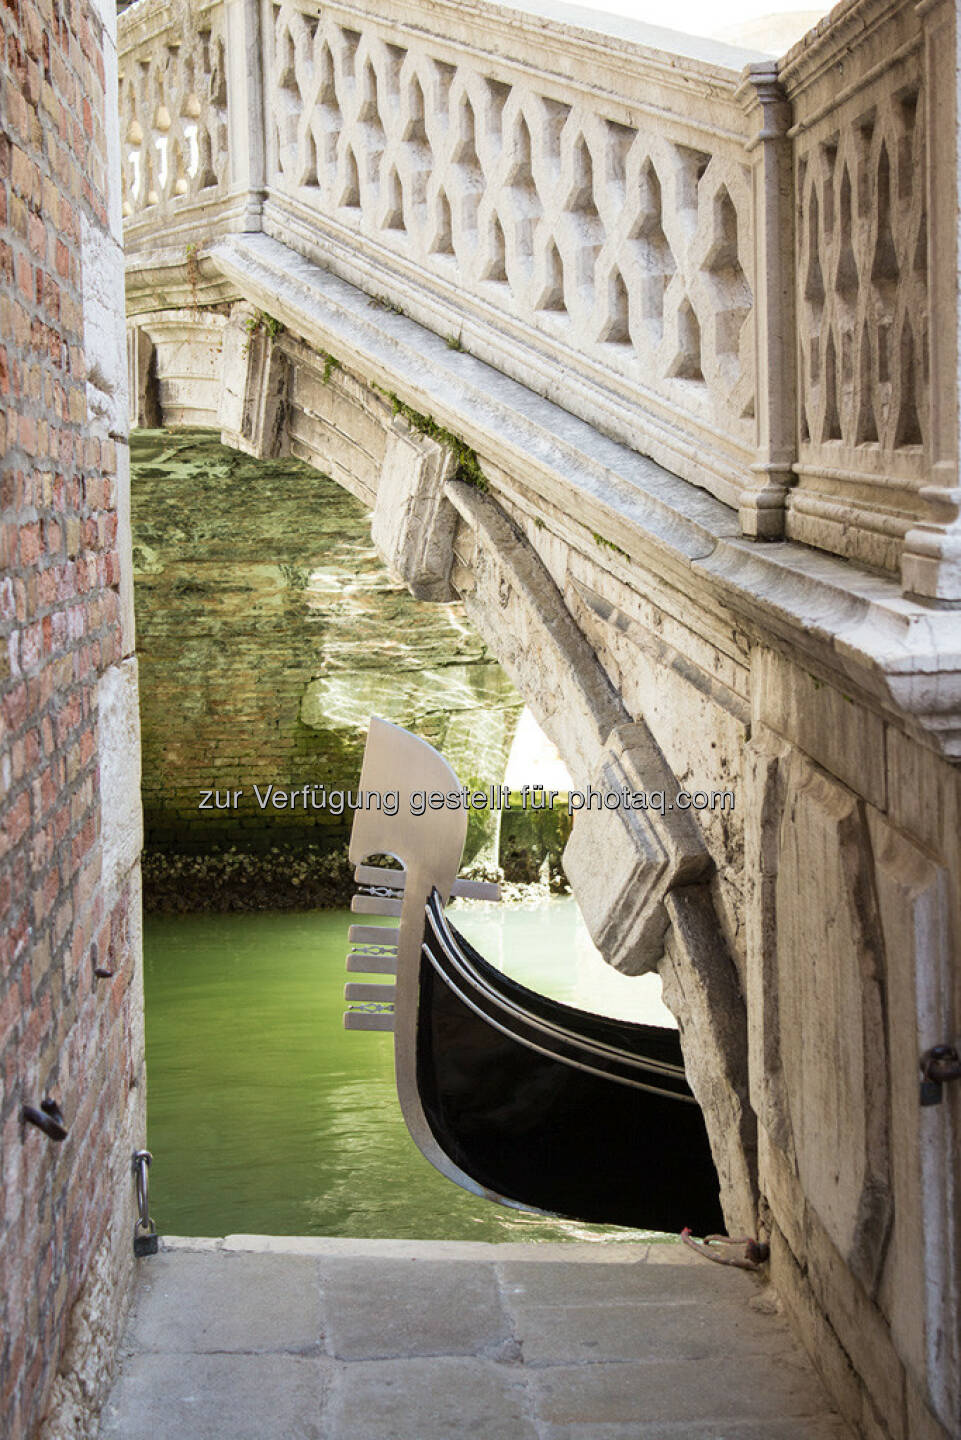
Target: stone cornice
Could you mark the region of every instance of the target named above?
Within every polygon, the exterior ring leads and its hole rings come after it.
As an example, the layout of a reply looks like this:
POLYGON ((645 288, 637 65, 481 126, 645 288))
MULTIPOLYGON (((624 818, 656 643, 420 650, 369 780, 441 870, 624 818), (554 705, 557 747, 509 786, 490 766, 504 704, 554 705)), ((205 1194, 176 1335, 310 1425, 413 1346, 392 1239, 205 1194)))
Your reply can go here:
POLYGON ((862 42, 887 21, 905 12, 904 0, 843 0, 783 56, 778 66, 781 83, 792 100, 831 67, 848 56, 855 45, 862 42))

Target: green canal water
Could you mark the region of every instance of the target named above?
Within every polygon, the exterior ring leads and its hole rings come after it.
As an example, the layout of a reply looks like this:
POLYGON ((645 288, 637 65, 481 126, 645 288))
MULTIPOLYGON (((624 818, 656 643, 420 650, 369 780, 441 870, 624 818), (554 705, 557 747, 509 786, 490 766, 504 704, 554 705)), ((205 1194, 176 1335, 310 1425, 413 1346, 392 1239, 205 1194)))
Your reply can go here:
MULTIPOLYGON (((342 1030, 348 911, 147 917, 145 936, 149 1146, 155 1156, 150 1175, 151 1210, 161 1233, 192 1235, 251 1233, 403 1238, 496 1240, 638 1238, 641 1232, 526 1216, 470 1196, 441 1177, 420 1155, 404 1128, 393 1084, 392 1036, 342 1030)), ((609 970, 592 946, 573 899, 556 898, 513 907, 474 905, 457 910, 456 923, 486 957, 529 987, 595 1012, 669 1024, 655 977, 628 978, 609 970)))

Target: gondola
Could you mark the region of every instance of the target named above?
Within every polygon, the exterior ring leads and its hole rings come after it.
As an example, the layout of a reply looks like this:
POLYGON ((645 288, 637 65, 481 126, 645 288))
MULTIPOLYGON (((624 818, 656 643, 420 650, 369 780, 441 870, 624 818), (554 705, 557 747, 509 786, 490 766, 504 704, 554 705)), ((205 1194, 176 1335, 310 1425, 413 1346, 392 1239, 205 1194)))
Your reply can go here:
POLYGON ((463 1188, 516 1208, 586 1221, 673 1232, 686 1225, 703 1234, 723 1228, 717 1179, 702 1116, 686 1081, 677 1031, 591 1014, 531 991, 490 965, 452 925, 444 907, 450 897, 497 898, 497 886, 457 878, 467 826, 467 810, 446 802, 463 791, 451 767, 426 742, 376 717, 370 726, 360 784, 361 807, 355 811, 349 852, 364 892, 353 899, 354 911, 396 918, 399 926, 352 925, 348 971, 394 977, 394 982, 348 982, 347 1028, 394 1030, 397 1091, 408 1130, 428 1160, 463 1188), (443 809, 429 810, 420 799, 432 793, 446 797, 443 809), (403 868, 365 863, 373 856, 395 857, 403 868), (385 794, 398 802, 384 808, 385 794))

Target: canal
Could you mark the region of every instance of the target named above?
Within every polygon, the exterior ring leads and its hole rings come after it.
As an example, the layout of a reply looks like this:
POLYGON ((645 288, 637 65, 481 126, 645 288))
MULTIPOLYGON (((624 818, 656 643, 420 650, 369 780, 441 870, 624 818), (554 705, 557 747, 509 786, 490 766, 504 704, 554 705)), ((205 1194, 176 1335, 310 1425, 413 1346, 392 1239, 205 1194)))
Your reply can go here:
MULTIPOLYGON (((349 912, 330 910, 304 913, 206 914, 146 917, 145 960, 148 1076, 148 1142, 155 1157, 151 1172, 151 1207, 161 1233, 191 1235, 246 1233, 478 1240, 638 1238, 641 1232, 528 1216, 470 1196, 441 1177, 420 1155, 406 1133, 393 1087, 392 1036, 344 1032, 341 1025, 349 912)), ((512 905, 455 906, 457 925, 486 957, 522 983, 582 1008, 652 1023, 673 1024, 661 1002, 657 977, 623 977, 605 965, 591 943, 572 897, 553 897, 512 905)))

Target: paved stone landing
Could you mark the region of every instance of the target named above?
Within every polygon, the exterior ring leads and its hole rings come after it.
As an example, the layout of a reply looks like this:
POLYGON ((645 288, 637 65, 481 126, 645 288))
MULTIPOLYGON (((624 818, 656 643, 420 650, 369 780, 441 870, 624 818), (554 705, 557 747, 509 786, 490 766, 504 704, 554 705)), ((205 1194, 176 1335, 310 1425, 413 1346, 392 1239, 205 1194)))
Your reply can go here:
POLYGON ((837 1416, 768 1293, 745 1272, 708 1265, 676 1244, 609 1246, 312 1240, 233 1236, 224 1241, 168 1241, 164 1252, 141 1262, 141 1287, 126 1331, 119 1374, 103 1417, 100 1440, 516 1440, 849 1440, 850 1433, 837 1416))

